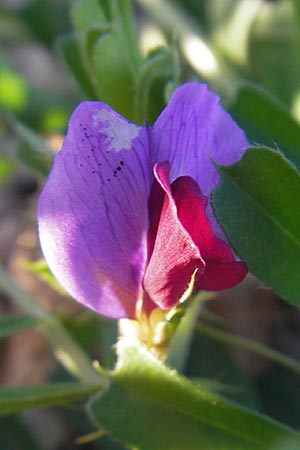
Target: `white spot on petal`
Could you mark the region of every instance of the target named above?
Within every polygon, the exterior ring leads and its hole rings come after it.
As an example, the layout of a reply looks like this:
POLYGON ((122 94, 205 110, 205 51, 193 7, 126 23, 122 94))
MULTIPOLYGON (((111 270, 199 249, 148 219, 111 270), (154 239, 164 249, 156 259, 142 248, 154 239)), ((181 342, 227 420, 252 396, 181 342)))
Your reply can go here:
POLYGON ((132 143, 133 139, 137 137, 141 128, 120 118, 113 112, 105 109, 101 109, 98 113, 94 115, 93 120, 95 128, 101 123, 101 128, 99 131, 103 134, 107 136, 108 151, 113 150, 119 152, 120 150, 129 149, 132 147, 132 143))

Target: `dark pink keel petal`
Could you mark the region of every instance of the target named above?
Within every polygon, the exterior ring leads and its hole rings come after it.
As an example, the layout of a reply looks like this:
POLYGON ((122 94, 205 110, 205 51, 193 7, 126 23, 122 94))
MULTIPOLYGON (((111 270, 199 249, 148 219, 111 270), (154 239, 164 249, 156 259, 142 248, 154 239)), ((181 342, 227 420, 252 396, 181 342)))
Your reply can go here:
POLYGON ((148 131, 127 121, 104 104, 97 102, 84 102, 73 113, 62 149, 57 155, 51 172, 39 199, 38 210, 39 233, 42 249, 51 270, 68 293, 84 305, 104 315, 117 318, 124 317, 134 317, 136 302, 140 292, 147 250, 147 230, 149 224, 147 202, 153 178, 149 168, 148 147, 148 131))
MULTIPOLYGON (((219 163, 226 165, 233 163, 241 158, 245 150, 250 145, 244 133, 222 107, 219 102, 219 97, 214 93, 208 90, 206 85, 193 82, 178 87, 173 94, 168 104, 154 124, 151 136, 151 155, 154 162, 170 160, 170 182, 183 175, 189 175, 197 182, 203 194, 209 196, 211 191, 219 183, 219 177, 213 163, 212 159, 219 163)), ((218 235, 224 237, 223 233, 209 207, 208 213, 214 229, 218 235)))
MULTIPOLYGON (((169 180, 169 164, 166 162, 155 165, 154 171, 156 182, 163 193, 163 203, 157 192, 158 205, 157 206, 158 211, 149 211, 152 217, 149 233, 150 244, 149 248, 151 252, 150 259, 144 276, 143 285, 146 293, 155 304, 164 309, 176 304, 188 286, 193 273, 197 269, 200 274, 204 271, 205 264, 198 250, 191 237, 179 220, 177 214, 177 209, 171 191, 169 180)), ((150 207, 155 208, 154 204, 150 202, 150 207)), ((157 191, 157 185, 153 188, 157 191)))
POLYGON ((236 261, 227 243, 221 239, 215 236, 210 221, 206 214, 208 198, 202 194, 195 180, 188 176, 182 176, 172 183, 172 193, 176 203, 178 216, 182 224, 188 232, 196 245, 199 249, 202 257, 206 263, 204 273, 196 275, 195 287, 198 289, 213 290, 218 290, 228 288, 240 282, 246 275, 248 270, 246 265, 240 261, 236 261))

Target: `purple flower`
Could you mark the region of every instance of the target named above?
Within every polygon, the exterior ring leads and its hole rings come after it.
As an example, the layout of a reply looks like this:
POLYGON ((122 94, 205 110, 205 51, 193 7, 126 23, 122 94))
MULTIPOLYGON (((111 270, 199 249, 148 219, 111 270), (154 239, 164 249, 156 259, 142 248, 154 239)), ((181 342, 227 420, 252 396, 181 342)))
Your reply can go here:
POLYGON ((50 268, 58 280, 68 293, 84 305, 104 315, 115 318, 128 317, 134 318, 138 299, 143 299, 145 309, 150 310, 158 306, 165 309, 175 304, 184 292, 193 274, 195 274, 195 289, 221 290, 237 283, 247 274, 247 266, 235 258, 214 216, 208 201, 211 191, 220 181, 211 159, 223 164, 230 164, 240 159, 248 145, 245 135, 219 103, 219 98, 204 85, 193 82, 183 85, 175 91, 170 101, 153 126, 138 126, 129 122, 102 102, 82 102, 72 115, 62 149, 57 155, 51 172, 39 199, 38 216, 41 246, 50 268))

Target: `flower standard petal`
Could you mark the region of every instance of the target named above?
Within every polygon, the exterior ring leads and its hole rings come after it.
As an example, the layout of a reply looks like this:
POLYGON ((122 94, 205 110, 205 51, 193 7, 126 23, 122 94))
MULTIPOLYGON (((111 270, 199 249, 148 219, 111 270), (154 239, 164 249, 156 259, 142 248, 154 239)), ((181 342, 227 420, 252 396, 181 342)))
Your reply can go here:
POLYGON ((104 104, 97 102, 83 102, 73 113, 62 149, 57 155, 51 172, 39 199, 38 213, 40 240, 43 251, 51 270, 65 289, 78 301, 100 313, 112 317, 134 317, 135 305, 139 294, 146 256, 146 237, 148 226, 148 216, 147 203, 153 176, 150 170, 148 151, 148 131, 127 121, 104 104))
POLYGON ((219 97, 214 93, 208 90, 206 85, 192 82, 183 85, 176 89, 169 102, 154 124, 151 139, 151 147, 152 157, 155 162, 170 160, 170 182, 183 175, 188 175, 195 179, 204 195, 209 195, 211 191, 219 182, 219 177, 211 159, 221 164, 228 165, 240 159, 249 144, 244 133, 222 107, 219 102, 219 97))

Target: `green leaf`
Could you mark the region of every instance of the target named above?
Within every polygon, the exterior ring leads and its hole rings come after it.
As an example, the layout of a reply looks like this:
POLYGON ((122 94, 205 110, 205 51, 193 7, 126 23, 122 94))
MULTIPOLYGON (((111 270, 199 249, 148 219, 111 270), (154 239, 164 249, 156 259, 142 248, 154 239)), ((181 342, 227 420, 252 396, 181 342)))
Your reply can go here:
MULTIPOLYGON (((99 38, 106 33, 111 31, 111 24, 109 20, 110 13, 110 8, 102 1, 101 6, 99 0, 79 0, 74 5, 71 11, 71 18, 75 28, 78 32, 80 37, 82 49, 86 57, 86 61, 83 61, 86 67, 92 63, 93 55, 93 50, 99 38)), ((89 69, 93 70, 92 65, 89 69)))
POLYGON ((110 32, 99 38, 94 48, 93 63, 97 81, 97 89, 99 98, 107 103, 113 108, 130 120, 135 120, 136 116, 136 112, 134 102, 134 96, 135 92, 134 85, 134 77, 128 55, 124 48, 124 43, 122 35, 117 32, 110 32))
POLYGON ((143 63, 139 75, 137 84, 138 96, 137 94, 138 106, 142 119, 151 123, 153 123, 165 105, 165 96, 164 94, 165 88, 168 82, 178 80, 179 76, 179 67, 178 56, 174 48, 166 48, 162 47, 153 51, 143 63))
POLYGON ((94 85, 94 81, 88 65, 85 60, 85 56, 83 51, 81 45, 79 37, 75 34, 70 34, 67 36, 65 36, 58 41, 59 49, 63 57, 65 62, 69 69, 79 86, 82 90, 89 98, 93 99, 97 97, 97 93, 96 89, 94 85))
POLYGON ((291 116, 288 110, 276 99, 265 91, 250 84, 243 84, 239 90, 236 98, 230 110, 231 113, 245 131, 251 141, 269 146, 278 145, 287 158, 300 168, 300 126, 291 116))
POLYGON ((72 10, 72 19, 81 39, 81 44, 85 57, 84 63, 88 67, 92 75, 98 99, 107 103, 130 120, 138 121, 138 112, 135 104, 136 86, 136 78, 140 62, 136 38, 132 21, 131 1, 127 0, 114 0, 109 2, 105 1, 99 2, 95 0, 77 1, 72 10))
POLYGON ((0 338, 4 338, 9 336, 17 332, 25 330, 25 329, 33 327, 39 324, 39 319, 35 317, 28 315, 4 314, 0 316, 0 338))
POLYGON ((70 402, 88 397, 95 393, 100 389, 96 385, 90 384, 68 383, 58 383, 56 384, 33 385, 27 386, 5 387, 0 387, 0 415, 18 412, 30 408, 35 408, 65 404, 70 402))
POLYGON ((270 419, 233 404, 185 379, 159 361, 140 344, 128 343, 124 340, 119 342, 119 362, 118 369, 113 375, 113 381, 105 394, 91 399, 89 409, 97 425, 102 426, 117 439, 130 446, 143 450, 247 450, 288 450, 298 450, 300 443, 300 435, 292 430, 275 422, 270 419))
POLYGON ((212 194, 212 203, 217 218, 224 229, 229 240, 238 254, 248 265, 251 272, 296 306, 300 303, 300 210, 299 206, 300 190, 300 175, 284 157, 279 153, 263 147, 256 147, 248 149, 241 161, 231 166, 216 166, 222 181, 212 194))
POLYGON ((101 8, 99 0, 77 0, 74 4, 71 10, 71 16, 72 22, 78 31, 84 33, 88 32, 92 28, 96 28, 107 25, 108 21, 106 16, 102 8, 101 8))

